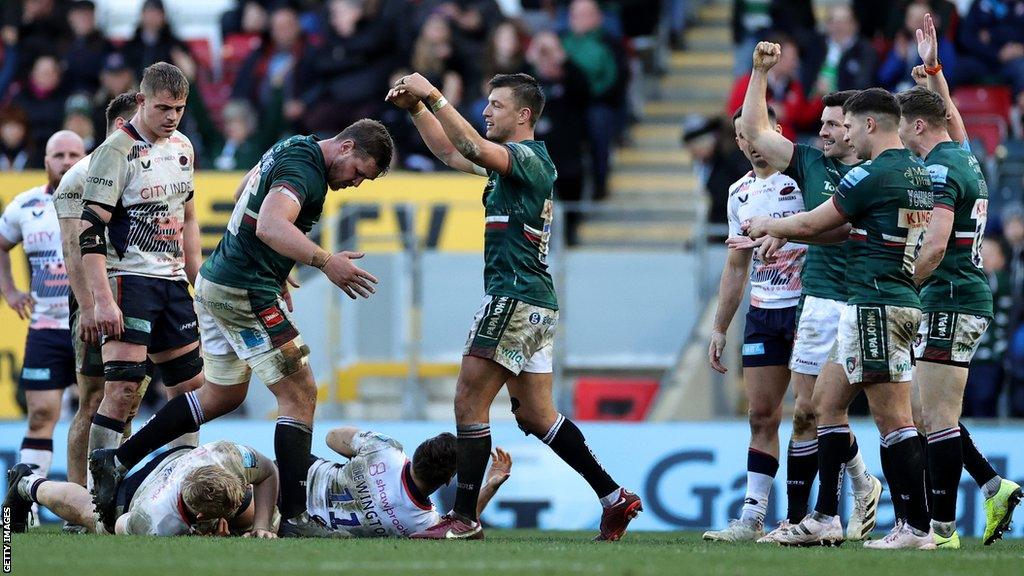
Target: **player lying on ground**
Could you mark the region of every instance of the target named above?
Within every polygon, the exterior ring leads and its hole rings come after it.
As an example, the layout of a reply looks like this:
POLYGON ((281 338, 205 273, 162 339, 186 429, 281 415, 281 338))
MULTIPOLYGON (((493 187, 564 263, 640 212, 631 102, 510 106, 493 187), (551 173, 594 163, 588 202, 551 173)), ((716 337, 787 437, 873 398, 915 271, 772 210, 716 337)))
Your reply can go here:
MULTIPOLYGON (((919 285, 924 313, 915 350, 914 391, 915 422, 927 436, 926 454, 930 475, 932 525, 937 547, 960 548, 955 519, 961 469, 966 466, 985 492, 986 528, 983 536, 986 546, 1002 536, 1021 497, 1020 485, 1000 478, 973 444, 962 439, 966 432, 959 420, 970 362, 993 316, 992 291, 982 265, 982 248, 987 219, 988 189, 981 166, 964 143, 968 137, 961 118, 950 97, 937 57, 938 39, 931 15, 926 15, 923 30, 917 30, 919 54, 924 64, 920 69, 931 89, 920 86, 897 95, 901 107, 900 136, 906 146, 925 161, 932 179, 935 205, 917 260, 914 279, 919 285)), ((905 517, 897 502, 897 518, 905 517)))
POLYGON ((552 354, 559 307, 546 261, 553 217, 553 186, 558 174, 543 142, 535 140, 534 127, 544 107, 544 95, 536 80, 525 74, 497 75, 489 83, 488 104, 483 113, 487 130, 484 139, 428 80, 418 73, 401 78, 386 98, 408 112, 430 151, 447 165, 462 172, 489 177, 484 189, 485 219, 485 298, 472 323, 463 354, 454 404, 458 439, 458 487, 454 509, 431 528, 413 535, 417 539, 472 539, 484 537, 476 510, 491 444, 489 410, 499 390, 507 385, 511 398, 511 409, 521 430, 540 439, 589 483, 603 507, 599 540, 618 540, 642 507, 640 498, 614 481, 593 454, 577 426, 555 410, 552 395, 552 354))
MULTIPOLYGON (((793 346, 797 306, 800 296, 800 274, 806 249, 804 244, 788 243, 780 248, 771 262, 758 257, 753 246, 729 250, 721 278, 714 324, 709 351, 711 367, 722 374, 728 370, 721 364, 721 355, 726 345, 726 334, 744 294, 748 278, 751 286, 749 308, 746 314, 742 352, 744 390, 749 406, 748 415, 751 435, 747 455, 747 484, 741 515, 724 529, 704 532, 703 539, 726 541, 754 541, 764 536, 763 525, 772 485, 779 466, 779 448, 778 433, 782 415, 782 402, 792 376, 788 366, 793 346)), ((741 223, 753 217, 799 213, 804 210, 803 194, 794 180, 771 167, 749 144, 741 127, 736 126, 736 142, 751 164, 752 170, 730 187, 728 202, 729 240, 749 240, 741 230, 741 223)), ((779 130, 774 109, 769 108, 768 113, 773 129, 779 130)), ((737 110, 732 119, 735 124, 740 117, 741 110, 737 110)))
MULTIPOLYGON (((848 245, 841 243, 829 245, 809 245, 801 274, 802 294, 789 369, 793 372, 794 405, 793 432, 787 457, 787 518, 760 541, 773 543, 776 537, 804 518, 807 513, 811 488, 818 471, 818 444, 814 403, 828 396, 829 386, 848 388, 848 382, 840 367, 826 361, 837 339, 840 314, 847 299, 846 275, 848 245)), ((793 178, 802 191, 806 210, 812 210, 831 199, 841 180, 860 160, 847 141, 842 107, 857 91, 834 92, 824 95, 819 135, 823 143, 822 149, 791 142, 773 129, 767 113, 767 73, 777 62, 773 59, 756 59, 744 103, 741 127, 752 146, 770 166, 793 178)), ((855 437, 851 433, 846 465, 851 481, 854 506, 846 527, 846 540, 864 540, 876 526, 876 512, 882 489, 881 483, 867 471, 855 437)), ((785 243, 784 239, 767 238, 758 251, 768 257, 785 243)), ((848 234, 843 228, 839 234, 844 240, 848 234)))
MULTIPOLYGON (((179 445, 160 454, 121 483, 117 495, 116 534, 171 536, 191 534, 222 535, 234 533, 263 538, 275 538, 274 513, 278 487, 277 467, 269 459, 249 447, 231 442, 220 441, 194 448, 179 445)), ((78 484, 51 480, 34 473, 30 466, 20 464, 8 471, 8 490, 3 506, 12 510, 12 529, 16 532, 23 531, 28 507, 34 502, 46 507, 68 522, 87 527, 91 532, 103 526, 95 520, 95 509, 88 491, 78 484)))
POLYGON ((206 383, 200 390, 170 400, 144 428, 117 449, 94 453, 91 462, 96 480, 98 513, 110 514, 119 477, 148 454, 181 434, 199 430, 201 424, 234 410, 244 401, 253 371, 276 396, 279 414, 275 430, 275 453, 281 476, 281 536, 330 536, 332 531, 307 516, 304 482, 309 463, 317 385, 308 363, 309 350, 287 312, 292 307, 286 288, 287 278, 296 261, 318 268, 351 297, 369 297, 377 280, 351 262, 362 254, 347 252, 329 253, 306 236, 320 217, 328 191, 352 187, 386 174, 394 147, 389 133, 379 122, 363 119, 351 125, 333 138, 318 141, 312 136, 294 136, 276 143, 240 183, 235 207, 222 240, 203 265, 195 286, 195 306, 202 336, 206 383))
MULTIPOLYGON (((442 519, 431 503, 430 495, 451 481, 456 471, 456 437, 449 433, 440 434, 421 443, 410 460, 396 440, 372 431, 361 431, 352 427, 343 427, 329 431, 326 445, 349 460, 342 464, 311 456, 306 484, 308 512, 322 519, 331 530, 357 537, 406 537, 437 524, 442 519)), ((476 511, 479 515, 511 473, 512 458, 498 447, 492 455, 491 466, 479 494, 476 511)))

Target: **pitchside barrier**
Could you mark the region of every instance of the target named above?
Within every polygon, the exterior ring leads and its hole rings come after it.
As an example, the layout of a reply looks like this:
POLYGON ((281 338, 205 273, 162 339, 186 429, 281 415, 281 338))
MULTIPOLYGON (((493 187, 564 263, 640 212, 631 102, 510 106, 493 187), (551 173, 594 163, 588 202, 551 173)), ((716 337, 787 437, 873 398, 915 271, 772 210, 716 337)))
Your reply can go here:
MULTIPOLYGON (((637 530, 697 530, 725 526, 728 519, 737 517, 743 502, 749 428, 743 421, 697 423, 635 424, 580 423, 590 445, 614 478, 643 497, 645 510, 631 526, 637 530)), ((510 451, 514 461, 511 478, 500 490, 483 517, 487 524, 506 528, 598 529, 600 508, 589 486, 538 439, 525 436, 512 422, 492 426, 494 444, 510 451)), ((1001 474, 1024 485, 1024 426, 976 426, 971 429, 975 440, 1001 474)), ((454 428, 450 422, 349 422, 322 420, 314 424, 313 454, 344 461, 328 449, 323 438, 333 426, 350 425, 382 432, 399 440, 411 456, 420 440, 454 428)), ((274 428, 271 422, 225 419, 203 425, 201 442, 223 439, 241 441, 272 457, 274 428)), ((978 536, 984 528, 983 498, 975 483, 964 474, 960 488, 958 523, 962 536, 978 536)), ((868 422, 855 422, 853 428, 870 471, 881 477, 878 455, 878 431, 868 422)), ((23 423, 0 423, 0 466, 9 467, 16 459, 24 427, 23 423)), ((772 491, 766 526, 773 525, 785 511, 785 456, 772 491)), ((64 477, 66 425, 62 423, 57 429, 52 478, 64 477)), ((893 517, 887 491, 879 513, 879 531, 891 527, 893 517)), ((453 484, 434 496, 437 507, 446 511, 453 501, 453 484)), ((841 512, 845 521, 852 507, 848 485, 841 512)), ((1024 537, 1024 516, 1006 537, 1024 537)), ((784 448, 788 440, 788 429, 779 440, 784 448)))

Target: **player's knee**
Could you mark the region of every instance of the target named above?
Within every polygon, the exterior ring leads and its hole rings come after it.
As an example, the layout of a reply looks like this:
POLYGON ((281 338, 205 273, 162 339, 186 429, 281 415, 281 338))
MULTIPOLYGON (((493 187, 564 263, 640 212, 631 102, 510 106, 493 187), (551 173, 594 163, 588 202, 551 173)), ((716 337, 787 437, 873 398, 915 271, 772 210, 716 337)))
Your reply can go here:
POLYGON ((751 431, 755 436, 777 432, 781 419, 781 412, 777 407, 763 406, 765 407, 753 406, 748 410, 748 415, 751 431))
POLYGON ((177 357, 157 364, 160 369, 164 384, 169 387, 177 386, 182 383, 190 381, 202 373, 203 367, 203 359, 198 347, 177 357))
POLYGON ((59 416, 59 406, 55 407, 46 405, 38 405, 32 407, 28 415, 28 427, 30 431, 35 432, 49 428, 53 426, 59 416))
POLYGON ((809 433, 815 430, 816 422, 813 406, 808 402, 802 403, 798 402, 795 408, 792 420, 793 436, 801 436, 809 433))
POLYGON ((543 437, 546 431, 544 424, 541 420, 541 415, 534 410, 527 407, 523 407, 517 398, 511 397, 511 410, 514 416, 518 426, 526 435, 532 434, 539 437, 543 437))

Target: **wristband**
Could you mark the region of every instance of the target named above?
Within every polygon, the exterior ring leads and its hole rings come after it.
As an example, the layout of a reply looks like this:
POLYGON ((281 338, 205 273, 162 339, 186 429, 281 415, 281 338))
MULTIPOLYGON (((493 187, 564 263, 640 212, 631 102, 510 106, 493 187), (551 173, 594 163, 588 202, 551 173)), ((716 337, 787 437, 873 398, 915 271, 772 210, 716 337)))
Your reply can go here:
POLYGON ((334 255, 319 247, 317 247, 307 263, 310 267, 315 267, 322 270, 326 263, 334 255))
POLYGON ((930 67, 926 65, 925 68, 925 73, 930 76, 934 76, 941 72, 943 68, 942 64, 938 63, 935 67, 930 67))
POLYGON ((427 96, 427 101, 432 111, 435 113, 449 104, 447 100, 439 91, 435 89, 427 96))
POLYGON ((427 112, 427 108, 422 101, 418 101, 415 107, 409 110, 409 114, 410 114, 412 118, 417 118, 427 112))

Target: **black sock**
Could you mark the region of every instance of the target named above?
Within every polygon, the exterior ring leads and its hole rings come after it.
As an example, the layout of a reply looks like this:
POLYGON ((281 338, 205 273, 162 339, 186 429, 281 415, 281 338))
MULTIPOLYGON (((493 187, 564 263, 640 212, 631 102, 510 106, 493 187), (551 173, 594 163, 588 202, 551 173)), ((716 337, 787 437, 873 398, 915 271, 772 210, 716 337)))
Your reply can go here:
POLYGON ((848 425, 835 425, 817 427, 818 437, 818 461, 819 483, 817 501, 814 511, 830 517, 837 515, 844 474, 850 448, 850 430, 848 425))
POLYGON ((558 418, 542 439, 558 456, 585 479, 599 498, 603 498, 616 491, 619 487, 596 458, 588 446, 582 433, 572 421, 559 414, 558 418))
POLYGON ((928 434, 928 451, 926 456, 931 479, 930 496, 930 507, 933 520, 941 522, 955 522, 958 490, 963 465, 962 446, 959 426, 928 434))
POLYGON ((483 423, 457 425, 457 491, 453 511, 475 521, 477 517, 477 505, 479 495, 491 450, 491 436, 489 424, 483 423))
POLYGON ((962 456, 964 468, 975 481, 979 487, 983 486, 997 476, 998 474, 977 447, 972 438, 967 428, 961 423, 959 424, 962 447, 962 456))
POLYGON ((204 421, 201 407, 193 391, 169 400, 149 422, 118 448, 116 453, 117 459, 126 469, 130 469, 153 451, 184 434, 198 431, 200 426, 204 421))
POLYGON ((893 496, 903 499, 907 523, 913 528, 925 532, 930 531, 930 519, 927 503, 927 494, 925 486, 925 458, 917 432, 912 426, 892 431, 883 438, 883 442, 888 446, 892 457, 891 461, 894 473, 898 480, 899 492, 893 496))
POLYGON ((890 449, 885 445, 883 439, 883 443, 880 447, 880 458, 883 474, 886 480, 893 507, 895 521, 906 521, 906 515, 903 500, 898 495, 901 491, 898 484, 899 480, 896 475, 892 460, 892 454, 890 449))
POLYGON ((920 445, 924 459, 925 464, 924 469, 924 485, 928 504, 930 508, 932 489, 932 480, 929 466, 928 465, 928 453, 929 449, 927 436, 918 431, 918 441, 920 445))
POLYGON ((816 440, 790 442, 787 457, 787 517, 790 522, 795 524, 801 521, 807 513, 808 503, 812 485, 818 471, 818 441, 816 440))
POLYGON ((274 441, 275 455, 279 471, 280 501, 280 512, 283 519, 291 519, 303 513, 307 509, 306 488, 307 474, 310 464, 312 430, 310 425, 295 419, 281 416, 277 418, 274 441))

